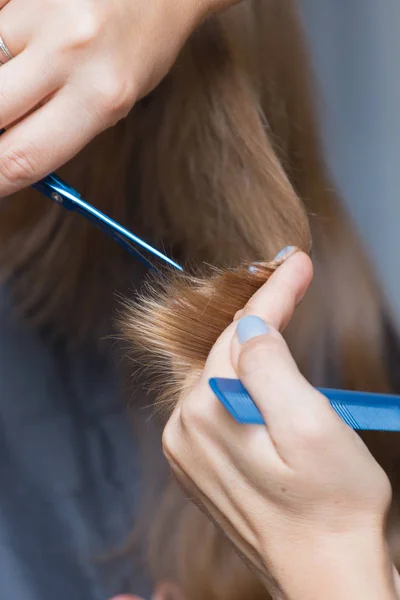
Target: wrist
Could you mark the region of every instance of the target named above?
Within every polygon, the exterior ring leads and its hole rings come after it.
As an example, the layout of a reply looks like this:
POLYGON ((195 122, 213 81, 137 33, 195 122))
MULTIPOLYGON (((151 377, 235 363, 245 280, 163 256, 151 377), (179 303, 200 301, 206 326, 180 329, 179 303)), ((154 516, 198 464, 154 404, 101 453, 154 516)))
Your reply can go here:
POLYGON ((351 539, 329 540, 328 538, 315 542, 311 545, 298 543, 298 552, 295 544, 285 552, 287 558, 282 560, 279 567, 274 569, 274 574, 287 600, 338 600, 353 600, 358 597, 367 600, 398 600, 393 567, 386 542, 382 535, 382 539, 351 539))

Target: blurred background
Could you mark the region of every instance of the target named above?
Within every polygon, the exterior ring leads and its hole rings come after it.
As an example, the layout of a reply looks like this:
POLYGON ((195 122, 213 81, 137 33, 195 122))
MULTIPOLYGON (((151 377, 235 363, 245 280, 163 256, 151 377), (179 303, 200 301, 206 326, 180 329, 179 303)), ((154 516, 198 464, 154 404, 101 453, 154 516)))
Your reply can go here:
POLYGON ((400 53, 400 0, 299 0, 304 23, 308 36, 321 94, 320 108, 328 163, 335 181, 357 224, 380 276, 386 294, 400 330, 400 279, 398 275, 400 242, 400 53))

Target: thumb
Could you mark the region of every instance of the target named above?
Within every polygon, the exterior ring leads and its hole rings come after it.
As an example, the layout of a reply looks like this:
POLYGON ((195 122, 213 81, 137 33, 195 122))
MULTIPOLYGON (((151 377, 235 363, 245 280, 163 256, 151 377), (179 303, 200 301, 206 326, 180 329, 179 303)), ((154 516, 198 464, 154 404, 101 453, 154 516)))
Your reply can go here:
POLYGON ((291 319, 296 307, 303 298, 311 283, 313 276, 313 267, 310 258, 304 253, 300 251, 293 251, 270 277, 266 283, 253 295, 240 313, 240 317, 247 315, 257 315, 278 330, 283 331, 291 319))
MULTIPOLYGON (((325 416, 328 401, 320 400, 323 398, 305 379, 300 373, 287 345, 280 333, 256 315, 246 315, 238 323, 233 344, 238 347, 238 357, 236 369, 240 379, 261 412, 271 434, 277 429, 281 430, 283 426, 291 428, 295 423, 299 424, 305 419, 309 420, 311 412, 316 419, 325 416)), ((329 405, 329 414, 331 410, 329 405)))
MULTIPOLYGON (((258 327, 261 320, 267 323, 264 333, 268 330, 278 332, 283 331, 292 317, 295 309, 304 296, 311 283, 313 275, 313 270, 310 258, 304 253, 298 251, 289 256, 286 260, 272 275, 268 280, 252 297, 241 312, 237 333, 242 335, 233 336, 231 348, 231 361, 234 368, 238 372, 239 356, 241 352, 241 346, 252 337, 260 334, 258 327)), ((274 335, 274 340, 278 336, 274 335)))

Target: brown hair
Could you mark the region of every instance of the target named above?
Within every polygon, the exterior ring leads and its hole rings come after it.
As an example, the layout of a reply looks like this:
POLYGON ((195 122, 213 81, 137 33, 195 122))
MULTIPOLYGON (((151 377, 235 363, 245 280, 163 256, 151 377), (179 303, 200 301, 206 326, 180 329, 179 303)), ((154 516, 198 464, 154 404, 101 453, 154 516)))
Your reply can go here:
MULTIPOLYGON (((205 27, 180 59, 181 72, 172 75, 169 86, 175 86, 174 108, 166 114, 179 114, 182 122, 175 145, 177 156, 164 162, 164 176, 180 182, 175 194, 177 219, 195 236, 182 247, 196 247, 196 255, 225 266, 222 271, 204 266, 193 275, 172 274, 146 286, 138 303, 132 305, 125 316, 124 331, 145 365, 151 365, 160 385, 159 407, 170 409, 200 371, 214 341, 275 267, 266 263, 250 270, 243 260, 269 259, 282 247, 289 243, 310 251, 312 238, 316 272, 314 284, 286 335, 299 366, 312 383, 383 392, 391 389, 384 357, 385 337, 382 301, 354 231, 345 216, 323 164, 311 97, 312 92, 302 38, 291 1, 244 4, 205 27), (206 41, 213 40, 213 63, 197 52, 206 53, 206 41), (196 198, 202 207, 202 219, 187 198, 196 198), (196 189, 189 190, 190 182, 196 183, 196 189), (180 76, 188 79, 177 84, 180 76)), ((173 483, 169 483, 150 531, 149 556, 155 578, 176 579, 189 600, 266 599, 269 593, 232 552, 228 542, 197 508, 188 502, 173 483)), ((370 436, 380 447, 380 458, 387 457, 380 436, 370 436)), ((170 129, 170 144, 178 116, 166 126, 165 137, 170 129)))
MULTIPOLYGON (((313 93, 302 35, 293 0, 247 0, 222 14, 210 18, 189 40, 172 71, 158 89, 135 108, 127 120, 102 136, 64 170, 64 176, 99 208, 173 254, 195 278, 174 277, 166 287, 155 285, 153 295, 131 312, 126 323, 128 340, 148 352, 164 381, 171 381, 170 393, 182 391, 183 375, 200 368, 210 345, 261 281, 242 265, 256 260, 269 261, 284 245, 295 245, 309 252, 312 238, 315 281, 286 335, 301 370, 315 384, 384 391, 390 389, 384 356, 385 340, 382 301, 353 228, 349 225, 324 167, 314 116, 313 93), (207 263, 223 269, 210 273, 207 263)), ((62 213, 61 208, 27 192, 4 206, 0 227, 0 264, 23 311, 42 327, 80 342, 107 331, 107 316, 113 311, 115 290, 124 291, 131 280, 129 257, 80 218, 62 213)), ((156 577, 178 578, 190 600, 265 599, 266 591, 238 560, 225 541, 197 509, 186 502, 172 483, 165 492, 157 521, 150 532, 150 555, 156 577)))

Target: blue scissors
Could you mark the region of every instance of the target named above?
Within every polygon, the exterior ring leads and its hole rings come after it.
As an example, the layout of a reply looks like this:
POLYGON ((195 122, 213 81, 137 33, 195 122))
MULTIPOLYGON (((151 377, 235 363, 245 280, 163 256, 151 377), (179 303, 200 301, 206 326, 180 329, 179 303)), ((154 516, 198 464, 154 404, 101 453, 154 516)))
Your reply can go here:
MULTIPOLYGON (((144 250, 177 270, 182 271, 182 267, 171 259, 82 199, 79 193, 53 173, 32 186, 35 189, 66 209, 80 214, 90 221, 151 269, 157 268, 140 250, 144 250)), ((353 429, 360 430, 400 431, 400 396, 349 391, 345 390, 320 388, 319 391, 327 397, 332 407, 343 420, 353 429)), ((211 378, 209 382, 210 387, 219 400, 237 422, 244 424, 263 424, 264 420, 260 412, 245 388, 238 379, 211 378)), ((1 135, 5 130, 0 130, 1 135)))
MULTIPOLYGON (((53 173, 36 183, 32 187, 58 204, 63 206, 66 210, 75 211, 80 214, 109 236, 128 252, 134 255, 149 268, 154 269, 158 268, 138 249, 143 250, 163 261, 177 270, 182 271, 182 267, 164 254, 91 205, 84 200, 82 198, 78 192, 53 173)), ((2 128, 0 136, 6 131, 2 128)))
POLYGON ((55 174, 51 174, 37 183, 32 186, 32 187, 69 211, 75 211, 83 216, 90 221, 130 253, 134 255, 143 263, 148 267, 152 269, 157 268, 147 257, 143 255, 139 248, 144 250, 178 270, 183 271, 182 267, 171 259, 158 250, 82 199, 79 193, 71 187, 55 174))

